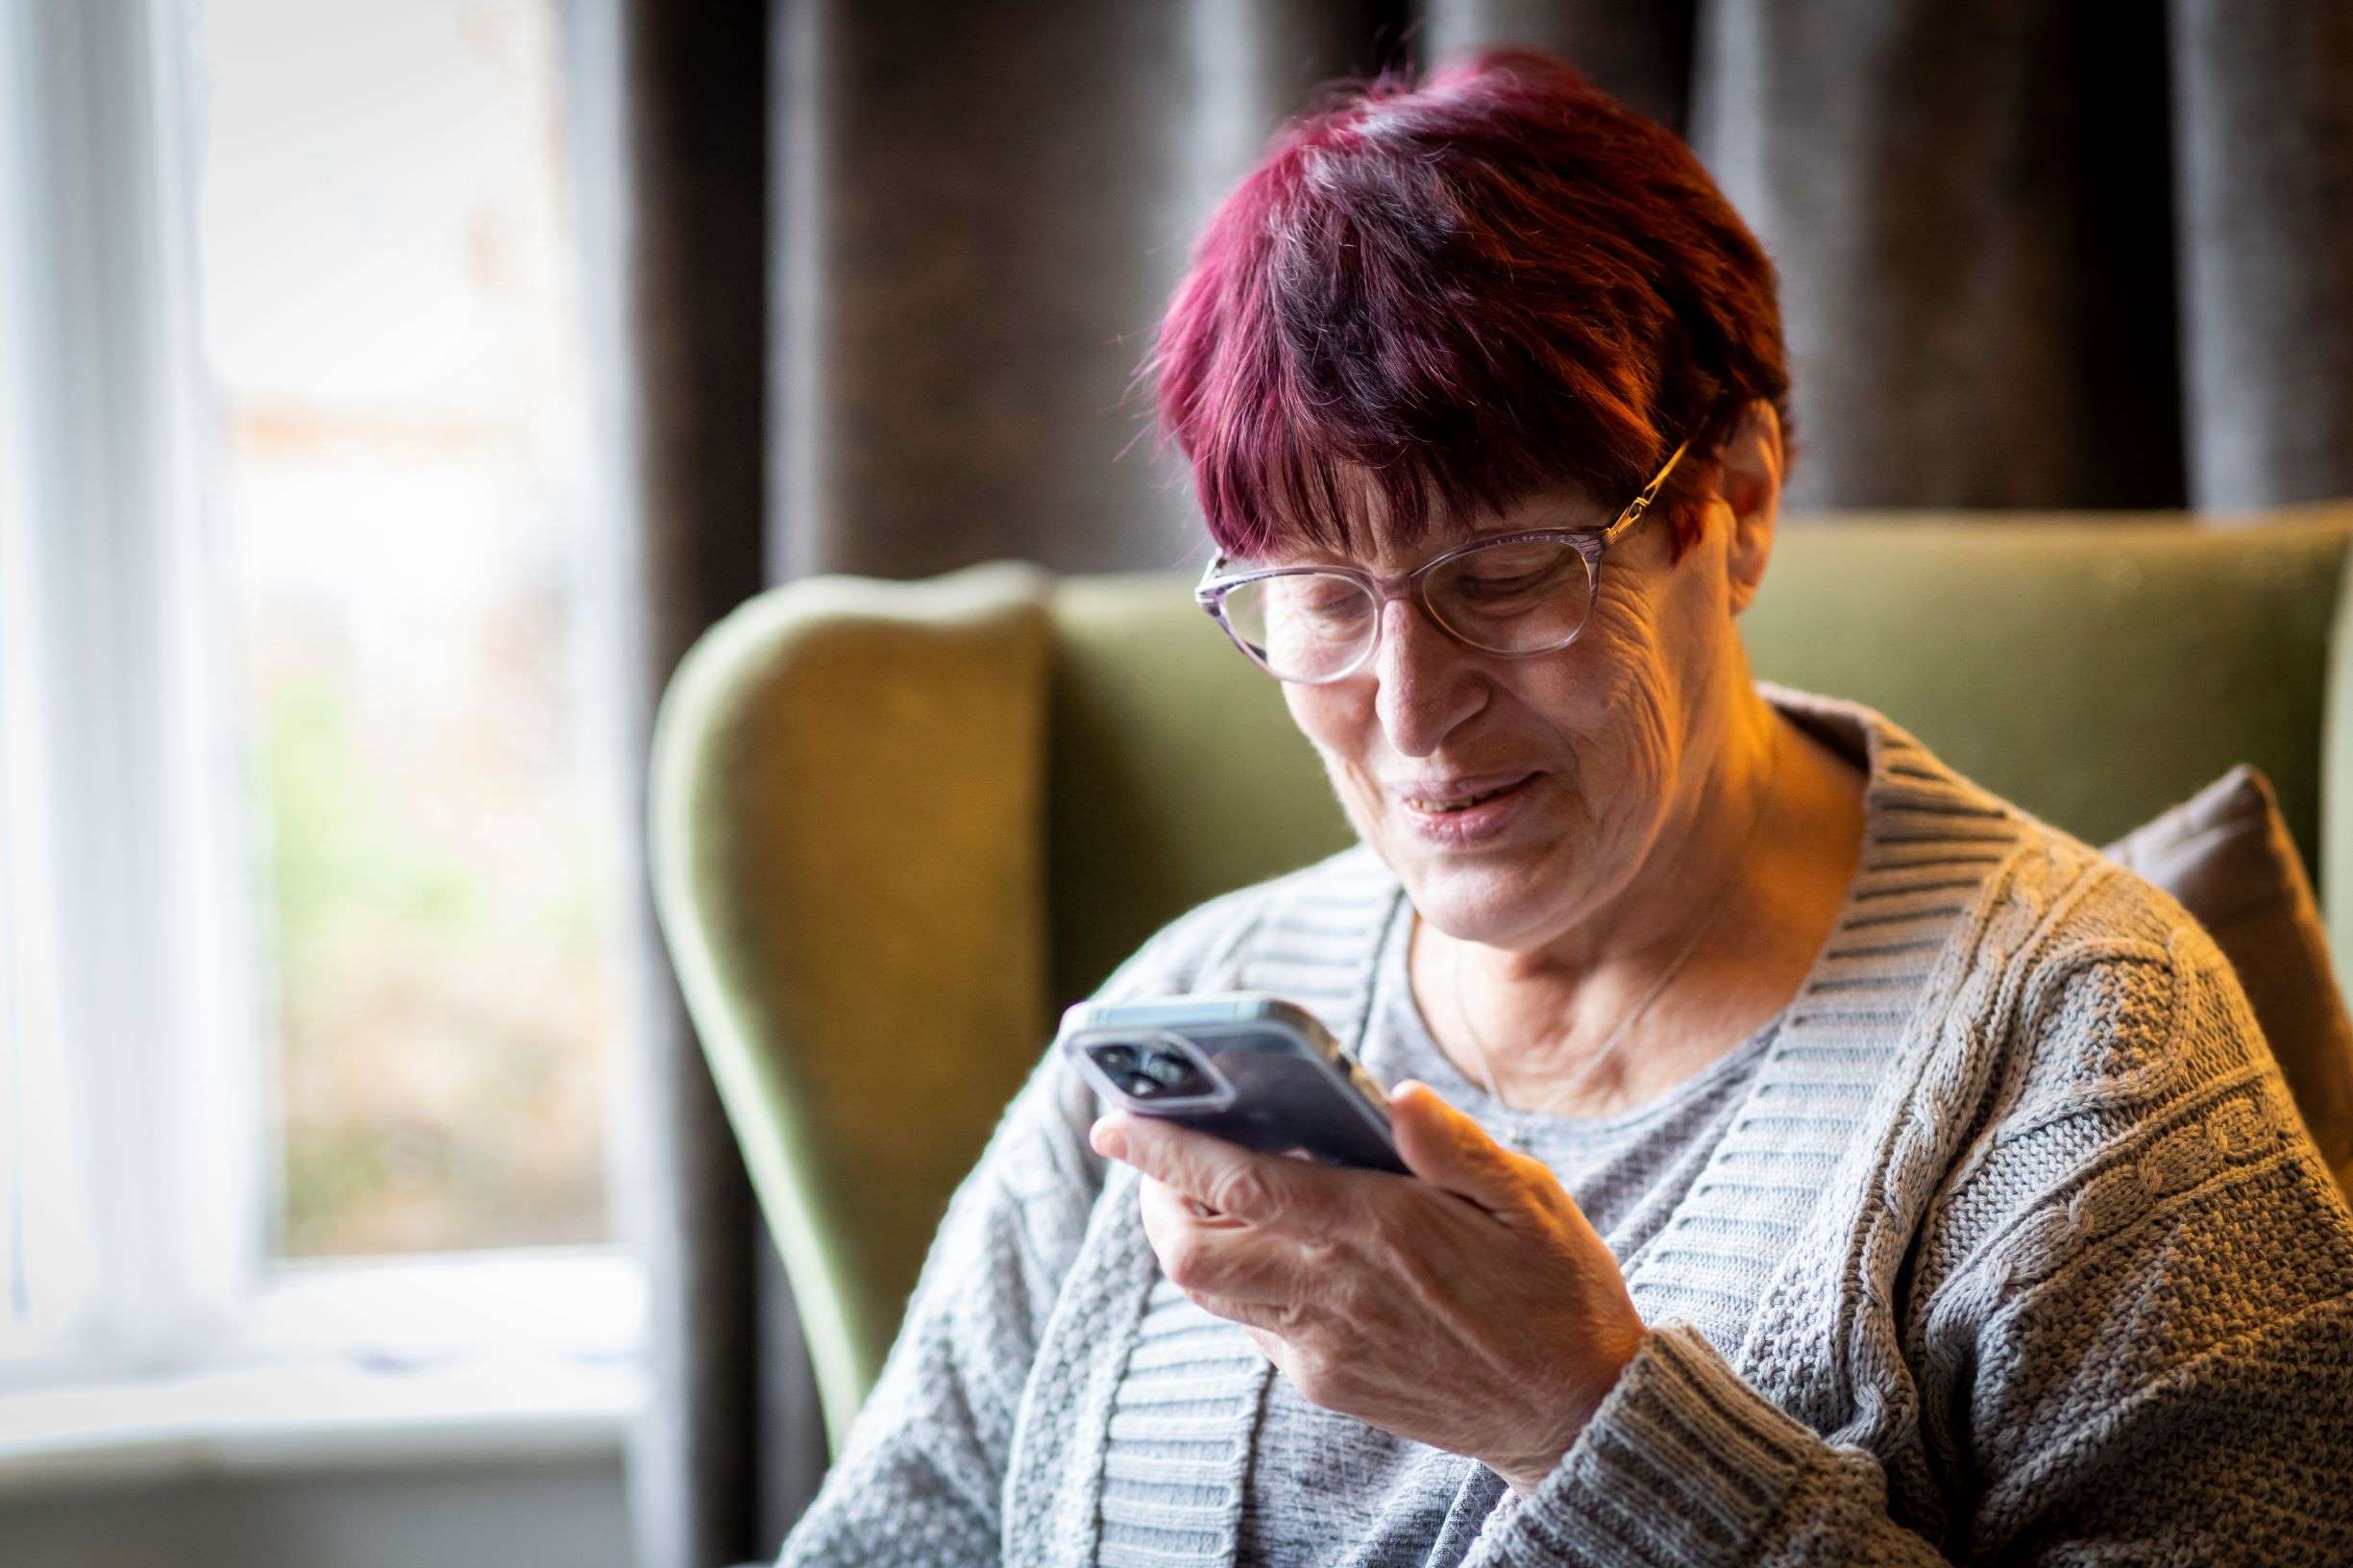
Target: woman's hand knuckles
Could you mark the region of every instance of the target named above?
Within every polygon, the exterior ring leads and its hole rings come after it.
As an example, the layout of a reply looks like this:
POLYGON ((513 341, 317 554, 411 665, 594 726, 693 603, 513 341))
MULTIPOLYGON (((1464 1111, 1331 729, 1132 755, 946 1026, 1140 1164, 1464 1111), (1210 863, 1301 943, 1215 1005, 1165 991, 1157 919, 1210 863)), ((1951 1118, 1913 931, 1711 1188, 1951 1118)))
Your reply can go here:
POLYGON ((1283 1300, 1253 1299, 1245 1300, 1206 1292, 1194 1298, 1203 1308, 1275 1336, 1287 1343, 1302 1340, 1314 1331, 1315 1314, 1311 1305, 1302 1301, 1295 1291, 1283 1300))
POLYGON ((1187 1224, 1174 1229, 1164 1243, 1158 1245, 1164 1271, 1169 1281, 1187 1292, 1211 1293, 1226 1282, 1218 1251, 1200 1229, 1187 1224))
POLYGON ((1205 1289, 1221 1283, 1219 1236, 1201 1224, 1187 1207, 1190 1199, 1178 1189, 1148 1180, 1141 1210, 1142 1225, 1148 1242, 1170 1282, 1186 1289, 1205 1289))
POLYGON ((1286 1371, 1302 1397, 1323 1409, 1347 1409, 1357 1389, 1356 1369, 1350 1360, 1320 1344, 1286 1338, 1291 1352, 1286 1371))
POLYGON ((1277 1207, 1275 1186, 1256 1162, 1238 1162, 1224 1166, 1210 1177, 1203 1199, 1212 1209, 1247 1219, 1265 1216, 1277 1207))
POLYGON ((1143 1227, 1156 1251, 1163 1250, 1164 1243, 1185 1225, 1184 1196, 1153 1178, 1145 1177, 1140 1188, 1140 1211, 1143 1227))

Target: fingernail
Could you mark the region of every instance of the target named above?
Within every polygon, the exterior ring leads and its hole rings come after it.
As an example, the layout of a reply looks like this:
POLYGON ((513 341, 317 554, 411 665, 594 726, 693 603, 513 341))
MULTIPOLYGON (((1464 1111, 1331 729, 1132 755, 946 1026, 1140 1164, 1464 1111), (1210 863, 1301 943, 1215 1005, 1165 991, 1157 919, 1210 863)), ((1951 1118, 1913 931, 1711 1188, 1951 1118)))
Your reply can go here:
POLYGON ((1096 1152, 1106 1158, 1116 1159, 1124 1157, 1127 1146, 1124 1133, 1115 1117, 1106 1116, 1097 1120, 1091 1129, 1091 1143, 1096 1152))

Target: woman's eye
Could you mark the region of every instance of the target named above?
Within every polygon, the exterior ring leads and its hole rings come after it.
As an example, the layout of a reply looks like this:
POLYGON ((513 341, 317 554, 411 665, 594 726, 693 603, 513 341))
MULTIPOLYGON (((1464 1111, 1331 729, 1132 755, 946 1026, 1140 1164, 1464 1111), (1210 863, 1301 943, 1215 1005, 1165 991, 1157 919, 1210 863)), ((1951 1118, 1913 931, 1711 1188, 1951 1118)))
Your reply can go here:
POLYGON ((1478 596, 1493 599, 1507 598, 1539 591, 1545 583, 1546 573, 1501 578, 1471 577, 1463 585, 1465 590, 1478 596))
POLYGON ((1458 564, 1452 573, 1456 591, 1488 600, 1547 591, 1562 578, 1567 569, 1581 564, 1573 551, 1552 543, 1532 543, 1492 547, 1458 564))
POLYGON ((1353 583, 1343 582, 1307 584, 1297 594, 1297 600, 1306 608, 1315 613, 1336 615, 1353 613, 1365 607, 1370 600, 1353 583))

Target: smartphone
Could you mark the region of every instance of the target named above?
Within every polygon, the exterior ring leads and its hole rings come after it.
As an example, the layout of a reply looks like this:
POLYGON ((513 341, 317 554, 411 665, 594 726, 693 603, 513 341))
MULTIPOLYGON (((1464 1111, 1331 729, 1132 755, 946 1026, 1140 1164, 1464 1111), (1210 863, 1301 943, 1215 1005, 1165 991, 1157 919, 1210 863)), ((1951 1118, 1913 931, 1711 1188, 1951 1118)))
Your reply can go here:
POLYGON ((1390 1134, 1385 1091, 1310 1010, 1267 992, 1234 992, 1115 1004, 1078 1003, 1064 1014, 1056 1042, 1106 1100, 1136 1114, 1167 1119, 1258 1151, 1305 1157, 1332 1164, 1408 1174, 1390 1134))

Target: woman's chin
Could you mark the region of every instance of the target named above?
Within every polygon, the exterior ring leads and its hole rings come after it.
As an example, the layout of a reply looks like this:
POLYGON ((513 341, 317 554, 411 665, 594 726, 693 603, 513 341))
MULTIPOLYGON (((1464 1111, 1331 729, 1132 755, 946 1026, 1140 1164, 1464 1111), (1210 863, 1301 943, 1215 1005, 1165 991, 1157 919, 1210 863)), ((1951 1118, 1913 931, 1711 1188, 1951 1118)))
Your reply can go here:
POLYGON ((1462 857, 1416 846, 1408 864, 1399 868, 1412 904, 1422 919, 1456 939, 1498 944, 1534 919, 1539 905, 1550 904, 1548 893, 1531 859, 1515 863, 1504 857, 1462 857))

